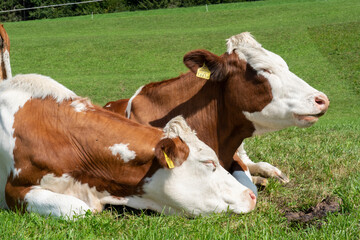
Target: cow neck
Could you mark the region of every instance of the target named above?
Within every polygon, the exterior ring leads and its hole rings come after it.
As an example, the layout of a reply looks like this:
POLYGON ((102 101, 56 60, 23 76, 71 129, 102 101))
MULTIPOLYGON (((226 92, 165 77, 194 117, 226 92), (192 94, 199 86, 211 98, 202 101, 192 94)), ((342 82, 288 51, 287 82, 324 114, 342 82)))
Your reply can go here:
POLYGON ((219 125, 218 129, 219 133, 219 157, 223 163, 225 169, 229 170, 233 161, 233 155, 244 139, 252 136, 255 130, 254 125, 245 116, 243 112, 255 112, 260 111, 272 100, 271 88, 267 80, 256 72, 246 61, 239 59, 238 55, 233 53, 227 56, 228 60, 227 61, 232 63, 232 67, 229 70, 229 77, 223 82, 223 89, 221 95, 221 107, 219 107, 219 125))
POLYGON ((29 166, 21 172, 25 180, 27 174, 31 175, 32 184, 37 184, 44 175, 52 173, 59 177, 66 173, 82 183, 87 183, 91 187, 95 185, 98 191, 107 191, 111 194, 118 196, 125 196, 141 193, 141 186, 144 178, 152 174, 160 167, 154 159, 153 149, 162 136, 162 131, 132 122, 115 114, 98 107, 91 106, 89 110, 77 113, 69 100, 58 104, 51 98, 44 99, 33 99, 27 102, 15 115, 14 132, 16 143, 14 154, 16 161, 14 167, 29 166), (108 148, 116 144, 124 144, 137 155, 126 164, 118 155, 114 156, 108 148), (27 163, 28 159, 32 160, 31 164, 27 163))
POLYGON ((199 79, 194 79, 193 74, 189 72, 178 77, 164 81, 151 83, 144 86, 141 91, 132 102, 131 113, 130 118, 138 122, 148 124, 157 127, 164 127, 169 120, 178 115, 183 115, 186 119, 192 111, 192 105, 199 105, 193 101, 194 95, 198 93, 202 88, 205 82, 199 79))
POLYGON ((232 116, 227 113, 225 109, 223 96, 224 88, 224 83, 208 81, 196 77, 194 73, 189 72, 176 78, 146 85, 132 103, 132 108, 131 119, 143 124, 147 124, 158 127, 164 127, 169 120, 178 115, 182 115, 186 120, 190 127, 197 132, 197 136, 214 150, 219 155, 220 159, 225 166, 231 165, 232 155, 229 160, 224 161, 228 155, 229 147, 233 154, 240 143, 235 148, 235 144, 242 141, 242 137, 236 135, 237 130, 243 128, 238 126, 231 120, 232 116))
POLYGON ((227 105, 225 94, 227 87, 227 81, 219 82, 207 81, 196 77, 194 73, 189 72, 176 78, 165 81, 149 84, 143 87, 142 91, 133 101, 131 117, 134 120, 143 124, 147 124, 158 127, 164 127, 169 120, 178 115, 183 115, 190 127, 197 132, 197 136, 214 150, 218 154, 220 161, 225 168, 229 170, 233 159, 233 155, 244 139, 251 136, 254 130, 253 126, 239 110, 234 112, 234 107, 227 105))
POLYGON ((168 121, 180 114, 184 117, 191 128, 196 130, 198 137, 216 151, 218 147, 216 142, 217 134, 216 130, 217 126, 217 116, 219 84, 208 82, 195 76, 191 71, 176 78, 164 81, 149 84, 144 86, 139 94, 132 102, 131 115, 131 119, 143 124, 146 124, 157 127, 164 127, 168 121), (203 128, 208 131, 198 131, 203 128), (216 116, 211 118, 208 116, 216 116))
POLYGON ((219 159, 222 163, 225 169, 229 170, 233 161, 234 154, 245 138, 251 137, 254 130, 252 123, 246 120, 245 117, 241 118, 234 117, 231 112, 222 110, 219 114, 218 133, 219 152, 218 153, 219 159))

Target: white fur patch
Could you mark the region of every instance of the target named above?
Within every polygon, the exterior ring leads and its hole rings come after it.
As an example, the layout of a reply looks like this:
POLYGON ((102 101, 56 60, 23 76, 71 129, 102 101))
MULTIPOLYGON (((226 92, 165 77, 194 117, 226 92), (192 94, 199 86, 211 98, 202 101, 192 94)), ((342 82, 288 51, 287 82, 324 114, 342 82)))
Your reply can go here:
POLYGON ((264 70, 271 73, 275 71, 288 70, 288 67, 285 61, 279 56, 263 48, 262 48, 261 44, 256 41, 250 33, 246 32, 230 37, 227 41, 227 52, 230 54, 235 50, 240 59, 247 61, 254 69, 260 72, 264 72, 264 70))
POLYGON ((21 169, 15 168, 13 170, 13 179, 17 178, 17 176, 18 178, 21 171, 21 169))
POLYGON ((65 87, 51 78, 46 76, 35 74, 19 74, 14 77, 8 80, 3 82, 0 87, 0 91, 8 90, 12 89, 28 93, 33 98, 39 98, 43 99, 47 97, 53 97, 57 102, 61 102, 65 100, 73 99, 79 97, 75 93, 65 87))
POLYGON ((5 51, 0 58, 0 65, 1 65, 3 61, 4 65, 4 70, 7 78, 5 79, 1 79, 4 80, 12 78, 11 67, 10 62, 10 58, 9 53, 6 49, 5 51))
POLYGON ((11 80, 6 80, 8 81, 3 81, 0 85, 0 208, 8 208, 5 199, 5 187, 7 179, 11 172, 14 168, 14 159, 13 152, 15 145, 14 131, 13 127, 14 123, 14 116, 19 109, 31 98, 30 94, 17 89, 5 88, 11 80))
POLYGON ((93 212, 100 212, 105 204, 124 205, 132 201, 126 198, 111 196, 107 191, 101 192, 97 191, 95 187, 90 188, 88 184, 82 184, 67 174, 63 174, 61 177, 57 177, 53 174, 47 174, 41 180, 39 186, 33 187, 25 197, 28 211, 36 212, 45 216, 51 215, 57 217, 67 217, 71 219, 76 215, 84 215, 88 209, 93 212))
POLYGON ((121 158, 125 163, 130 161, 131 160, 135 159, 136 155, 135 151, 129 150, 128 145, 130 144, 125 144, 121 143, 119 144, 115 144, 109 148, 113 155, 115 156, 119 155, 121 158))
POLYGON ((26 194, 24 199, 27 204, 26 210, 30 212, 35 212, 44 216, 64 217, 67 219, 73 219, 74 216, 79 215, 84 215, 88 210, 92 210, 85 202, 73 196, 58 193, 42 188, 38 186, 35 186, 26 194))
POLYGON ((6 49, 4 53, 3 52, 3 57, 5 69, 6 74, 7 78, 7 79, 11 79, 12 78, 12 74, 10 62, 10 55, 8 51, 6 49))
POLYGON ((91 100, 85 99, 87 98, 81 98, 83 99, 78 99, 74 101, 69 105, 72 106, 76 112, 84 112, 91 109, 93 106, 90 101, 91 100))
POLYGON ((228 39, 227 40, 227 51, 230 55, 231 54, 233 50, 239 48, 237 47, 244 46, 242 47, 248 46, 256 48, 261 48, 261 44, 256 41, 252 35, 248 32, 243 32, 243 33, 233 36, 228 39))
POLYGON ((131 105, 133 100, 141 91, 144 86, 141 86, 129 100, 127 105, 126 112, 126 117, 129 118, 130 118, 131 112, 131 105))
POLYGON ((74 109, 77 112, 83 112, 87 110, 87 106, 82 102, 79 102, 77 99, 76 101, 74 101, 70 104, 74 109))
POLYGON ((181 116, 177 116, 170 120, 163 129, 164 134, 164 138, 173 138, 180 137, 183 139, 188 138, 189 140, 194 138, 198 139, 196 136, 196 132, 189 127, 185 119, 181 116))
POLYGON ((67 174, 63 174, 61 177, 57 177, 53 174, 48 174, 43 177, 40 182, 40 187, 44 189, 50 190, 50 191, 58 193, 75 197, 81 200, 87 204, 93 211, 99 212, 103 210, 103 205, 100 200, 111 195, 106 191, 102 192, 97 191, 95 187, 90 188, 88 184, 83 184, 77 181, 73 178, 67 174))

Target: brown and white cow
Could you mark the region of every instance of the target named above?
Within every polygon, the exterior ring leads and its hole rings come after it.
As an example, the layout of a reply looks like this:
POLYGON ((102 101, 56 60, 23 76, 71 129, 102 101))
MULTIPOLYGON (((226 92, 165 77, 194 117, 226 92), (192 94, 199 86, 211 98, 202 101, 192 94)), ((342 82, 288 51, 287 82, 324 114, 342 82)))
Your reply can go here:
POLYGON ((9 38, 2 24, 0 24, 0 81, 5 80, 3 79, 11 78, 12 76, 10 62, 10 43, 9 38))
MULTIPOLYGON (((284 182, 288 181, 287 177, 278 169, 265 162, 253 163, 247 156, 242 144, 244 139, 253 136, 282 129, 291 126, 308 127, 314 124, 328 109, 329 101, 326 95, 313 88, 290 71, 285 61, 279 56, 263 48, 248 32, 230 37, 227 42, 227 52, 220 56, 205 50, 198 50, 190 52, 184 56, 184 63, 191 71, 176 78, 164 81, 148 84, 139 88, 137 92, 127 101, 126 99, 107 103, 104 108, 124 114, 126 110, 127 117, 140 123, 158 127, 162 127, 174 116, 182 114, 190 126, 196 131, 199 138, 215 150, 224 168, 234 173, 241 183, 247 180, 239 169, 238 162, 243 161, 250 169, 250 173, 261 173, 267 177, 271 176, 276 177, 284 182), (207 81, 206 70, 203 66, 210 70, 210 79, 207 81), (233 156, 237 150, 237 155, 233 156)), ((249 186, 255 191, 255 186, 249 186)))
POLYGON ((230 210, 236 213, 250 212, 255 207, 256 197, 251 191, 241 184, 221 166, 214 151, 198 139, 182 117, 176 117, 168 122, 163 130, 139 124, 99 107, 92 105, 89 100, 80 97, 49 77, 33 74, 15 76, 0 83, 0 208, 16 208, 47 215, 71 217, 75 214, 82 214, 89 210, 95 212, 101 211, 105 204, 119 204, 141 209, 150 209, 167 214, 199 215, 230 210))

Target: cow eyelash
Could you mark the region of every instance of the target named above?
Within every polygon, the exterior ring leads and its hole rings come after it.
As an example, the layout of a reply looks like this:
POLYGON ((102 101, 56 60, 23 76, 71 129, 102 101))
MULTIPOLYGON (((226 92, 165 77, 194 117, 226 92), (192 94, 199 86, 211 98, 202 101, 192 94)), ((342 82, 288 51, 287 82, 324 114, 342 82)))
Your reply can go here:
POLYGON ((203 164, 208 165, 212 164, 214 168, 213 171, 217 170, 216 169, 216 165, 214 161, 212 160, 207 160, 205 161, 201 161, 203 164))
POLYGON ((267 69, 263 69, 261 70, 270 74, 274 73, 271 71, 272 70, 267 69))

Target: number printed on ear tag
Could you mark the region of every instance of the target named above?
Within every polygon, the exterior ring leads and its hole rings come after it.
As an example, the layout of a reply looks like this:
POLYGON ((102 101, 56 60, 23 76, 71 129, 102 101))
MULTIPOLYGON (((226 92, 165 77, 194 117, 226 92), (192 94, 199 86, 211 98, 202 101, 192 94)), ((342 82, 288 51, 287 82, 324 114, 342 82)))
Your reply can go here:
POLYGON ((198 68, 196 76, 200 78, 206 79, 206 80, 210 79, 211 72, 210 71, 205 64, 205 62, 202 67, 198 68))

